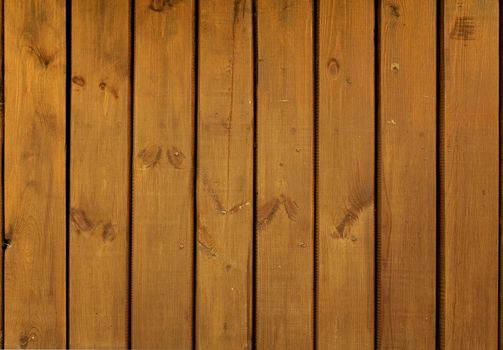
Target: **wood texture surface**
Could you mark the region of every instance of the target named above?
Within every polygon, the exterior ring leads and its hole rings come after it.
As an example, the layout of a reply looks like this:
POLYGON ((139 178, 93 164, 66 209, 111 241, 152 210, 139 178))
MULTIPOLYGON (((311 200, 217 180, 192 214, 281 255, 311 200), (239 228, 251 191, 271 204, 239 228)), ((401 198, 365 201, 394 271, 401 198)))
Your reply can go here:
POLYGON ((5 74, 5 201, 5 238, 6 242, 4 274, 5 284, 5 348, 61 348, 66 346, 66 287, 65 142, 65 85, 66 63, 65 24, 65 2, 61 0, 29 0, 25 1, 6 1, 5 6, 5 74))
POLYGON ((133 238, 132 315, 132 346, 140 348, 179 349, 190 349, 192 344, 193 302, 194 204, 194 79, 194 5, 192 1, 156 1, 138 0, 136 4, 135 35, 134 139, 133 238))
POLYGON ((253 67, 252 22, 252 2, 248 0, 239 1, 227 0, 205 0, 200 2, 199 15, 199 71, 197 195, 197 257, 196 344, 198 349, 252 349, 253 221, 253 67))
POLYGON ((501 45, 500 1, 492 0, 22 0, 0 1, 0 219, 3 239, 0 259, 0 344, 6 348, 193 349, 321 350, 344 349, 494 349, 503 346, 502 142, 501 45))
POLYGON ((379 103, 378 220, 377 344, 379 349, 431 349, 435 347, 436 323, 436 101, 436 1, 380 1, 379 31, 380 65, 379 103))
POLYGON ((498 345, 498 237, 499 135, 498 128, 499 122, 498 97, 499 73, 498 44, 499 22, 498 1, 460 1, 446 0, 443 9, 443 76, 442 141, 442 225, 444 240, 443 303, 442 347, 446 349, 476 348, 485 349, 496 349, 498 345))
POLYGON ((70 348, 127 348, 128 336, 130 210, 129 206, 130 186, 130 132, 131 128, 130 67, 130 54, 131 46, 129 2, 120 0, 73 0, 72 5, 72 76, 71 81, 70 208, 69 215, 70 225, 69 304, 70 348))
POLYGON ((318 330, 317 339, 318 349, 372 349, 374 344, 374 186, 375 179, 374 144, 375 117, 374 94, 374 2, 367 0, 350 1, 346 0, 321 0, 319 10, 319 65, 318 180, 317 184, 319 237, 318 244, 318 287, 317 314, 318 330))
POLYGON ((305 0, 295 2, 259 0, 257 4, 257 55, 258 60, 257 113, 257 219, 256 331, 257 349, 311 349, 313 345, 314 217, 313 212, 314 185, 313 138, 313 57, 312 2, 305 0))

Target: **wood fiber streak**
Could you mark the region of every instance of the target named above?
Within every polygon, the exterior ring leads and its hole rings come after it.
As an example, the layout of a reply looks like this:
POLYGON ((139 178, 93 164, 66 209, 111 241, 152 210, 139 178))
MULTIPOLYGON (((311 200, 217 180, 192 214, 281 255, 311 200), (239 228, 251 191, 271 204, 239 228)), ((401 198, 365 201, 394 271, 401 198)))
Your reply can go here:
POLYGON ((66 49, 65 36, 65 0, 27 0, 23 1, 6 1, 5 6, 5 129, 5 235, 6 244, 4 274, 5 288, 5 348, 62 348, 66 346, 66 294, 65 151, 66 111, 65 104, 66 49))

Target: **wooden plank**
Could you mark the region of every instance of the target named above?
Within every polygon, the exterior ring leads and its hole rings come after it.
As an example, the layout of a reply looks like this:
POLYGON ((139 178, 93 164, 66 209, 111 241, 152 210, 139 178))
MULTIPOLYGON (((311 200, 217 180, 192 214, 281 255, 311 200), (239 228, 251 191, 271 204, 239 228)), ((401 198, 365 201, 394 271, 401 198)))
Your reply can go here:
POLYGON ((72 47, 70 197, 70 257, 69 304, 70 348, 122 348, 128 345, 129 260, 130 127, 130 59, 131 55, 130 14, 129 2, 118 0, 73 0, 72 5, 72 47))
POLYGON ((436 0, 408 1, 403 0, 392 2, 380 1, 379 36, 380 64, 379 106, 378 217, 378 269, 377 342, 378 348, 402 348, 431 349, 435 347, 436 261, 436 10, 436 0))
POLYGON ((372 349, 374 345, 374 185, 375 180, 374 161, 374 131, 375 127, 374 94, 374 1, 366 0, 321 0, 319 11, 319 70, 318 179, 317 190, 319 214, 317 327, 318 331, 317 337, 318 349, 372 349))
POLYGON ((275 1, 259 0, 257 4, 258 55, 257 120, 257 226, 256 327, 257 349, 311 349, 313 345, 313 318, 314 228, 313 200, 314 196, 313 125, 313 55, 312 2, 307 0, 293 2, 282 0, 275 1))
POLYGON ((198 349, 252 349, 252 336, 253 234, 253 58, 251 1, 217 0, 200 1, 199 18, 199 69, 197 211, 198 215, 197 230, 197 257, 196 344, 198 349))
POLYGON ((442 344, 446 349, 467 348, 496 349, 498 345, 498 251, 499 131, 499 87, 499 51, 498 36, 499 32, 498 1, 494 0, 482 1, 468 0, 463 2, 448 0, 443 4, 443 44, 444 80, 442 124, 442 221, 444 248, 443 305, 442 344))
POLYGON ((5 348, 62 348, 66 346, 66 294, 65 143, 66 120, 65 111, 66 46, 65 33, 65 0, 27 0, 23 1, 6 1, 5 6, 5 116, 5 203, 5 238, 9 244, 5 252, 5 348))
POLYGON ((192 348, 193 299, 194 183, 194 95, 194 1, 162 1, 140 0, 136 2, 135 43, 134 132, 133 254, 132 345, 139 348, 186 349, 192 348))

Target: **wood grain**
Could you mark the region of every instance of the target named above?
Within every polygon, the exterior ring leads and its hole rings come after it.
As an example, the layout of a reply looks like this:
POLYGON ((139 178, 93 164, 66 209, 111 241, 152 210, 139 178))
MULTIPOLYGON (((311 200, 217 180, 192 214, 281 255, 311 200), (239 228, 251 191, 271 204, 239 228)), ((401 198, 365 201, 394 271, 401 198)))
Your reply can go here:
POLYGON ((442 120, 443 125, 442 140, 442 209, 444 252, 443 301, 442 347, 448 349, 471 348, 496 349, 498 345, 498 243, 499 133, 498 129, 499 121, 498 91, 499 79, 498 36, 499 32, 498 1, 460 1, 446 0, 443 6, 443 42, 444 82, 442 120))
POLYGON ((374 344, 374 159, 374 131, 375 127, 374 94, 374 2, 367 0, 350 1, 346 0, 321 0, 319 11, 319 72, 318 179, 317 190, 319 214, 317 327, 318 331, 317 337, 318 349, 372 349, 374 344))
POLYGON ((197 315, 196 344, 198 349, 252 349, 252 344, 253 226, 253 79, 252 10, 250 0, 206 0, 200 2, 199 15, 199 72, 197 196, 197 294, 196 309, 197 315))
POLYGON ((69 304, 70 348, 125 348, 128 343, 129 260, 130 231, 129 226, 131 101, 130 96, 130 59, 131 55, 130 10, 129 2, 120 0, 73 0, 72 5, 72 44, 70 182, 70 257, 69 304))
POLYGON ((436 10, 436 1, 404 1, 380 1, 379 34, 380 65, 379 106, 378 215, 378 265, 377 348, 384 349, 398 348, 431 349, 435 347, 436 283, 436 10))
POLYGON ((194 1, 160 1, 136 0, 134 115, 134 170, 133 214, 132 346, 140 348, 181 349, 192 349, 193 298, 194 190, 194 64, 194 1))
POLYGON ((257 108, 257 225, 256 329, 257 349, 311 349, 313 345, 313 315, 314 229, 313 200, 314 196, 313 127, 313 56, 312 1, 274 1, 258 0, 257 5, 258 66, 257 108))
POLYGON ((65 0, 27 0, 23 1, 6 1, 5 6, 5 72, 5 202, 5 238, 8 246, 5 252, 5 348, 62 348, 66 346, 66 280, 65 165, 65 84, 66 62, 65 23, 65 0))

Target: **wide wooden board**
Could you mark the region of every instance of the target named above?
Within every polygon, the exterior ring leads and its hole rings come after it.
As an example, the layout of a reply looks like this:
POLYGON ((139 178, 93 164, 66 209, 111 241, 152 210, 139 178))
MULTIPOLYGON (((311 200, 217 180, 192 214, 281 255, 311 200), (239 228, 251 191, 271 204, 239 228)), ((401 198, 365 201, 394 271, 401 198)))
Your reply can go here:
POLYGON ((499 28, 498 0, 482 1, 469 0, 463 1, 445 0, 443 4, 443 67, 442 76, 443 82, 441 120, 442 125, 441 144, 442 164, 442 224, 443 248, 442 302, 441 346, 446 349, 496 349, 498 345, 498 296, 499 158, 499 46, 498 42, 499 28))
POLYGON ((66 258, 65 141, 66 124, 65 91, 66 63, 65 18, 65 0, 27 0, 23 1, 6 1, 5 6, 5 153, 5 260, 4 272, 5 286, 5 348, 62 348, 66 346, 66 258))
POLYGON ((131 19, 129 1, 117 0, 73 0, 72 5, 72 55, 71 101, 70 176, 70 209, 68 214, 70 223, 69 280, 69 343, 71 348, 122 348, 128 346, 130 219, 130 169, 131 99, 130 95, 131 19))
POLYGON ((377 346, 382 349, 397 348, 433 349, 435 345, 436 323, 436 190, 436 35, 436 1, 380 1, 379 29, 379 136, 378 167, 377 308, 377 346))
POLYGON ((198 349, 252 349, 253 223, 253 57, 252 32, 252 2, 248 0, 206 0, 199 3, 199 87, 198 100, 197 229, 196 344, 198 349))
POLYGON ((259 0, 257 4, 257 75, 257 165, 256 260, 256 345, 257 349, 309 349, 313 347, 314 304, 313 300, 314 268, 314 186, 313 127, 314 123, 313 90, 313 5, 311 1, 259 0))
POLYGON ((135 2, 134 114, 133 189, 132 344, 134 348, 188 349, 192 347, 193 324, 194 196, 194 99, 194 5, 192 0, 178 1, 161 1, 139 0, 135 2))
POLYGON ((375 151, 374 147, 375 129, 374 80, 374 1, 364 0, 321 0, 319 6, 319 67, 318 177, 317 191, 319 212, 318 217, 319 236, 318 241, 318 258, 317 339, 318 349, 372 349, 374 344, 374 215, 375 151))

